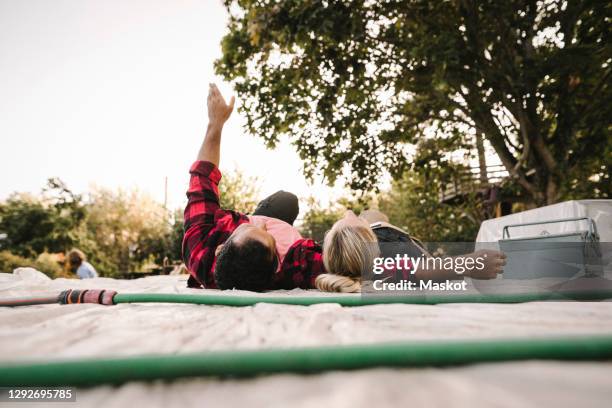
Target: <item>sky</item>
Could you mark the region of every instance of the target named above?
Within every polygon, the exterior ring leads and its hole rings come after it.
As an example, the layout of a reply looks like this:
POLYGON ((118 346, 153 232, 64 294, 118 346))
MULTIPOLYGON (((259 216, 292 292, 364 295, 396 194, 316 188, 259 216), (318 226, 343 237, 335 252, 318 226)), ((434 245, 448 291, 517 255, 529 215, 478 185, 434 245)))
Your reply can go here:
MULTIPOLYGON (((194 160, 203 138, 207 123, 206 100, 209 82, 216 82, 228 101, 232 91, 230 85, 214 75, 213 63, 221 54, 220 41, 226 30, 226 13, 219 0, 27 0, 0 0, 0 200, 15 191, 38 193, 48 177, 60 177, 74 192, 85 193, 94 185, 110 188, 137 188, 150 194, 161 203, 164 198, 164 179, 168 177, 168 207, 173 208, 184 206, 189 167, 194 160)), ((261 198, 280 189, 292 191, 301 197, 314 196, 325 202, 341 195, 341 188, 332 189, 317 183, 311 186, 305 181, 297 154, 289 144, 283 144, 273 151, 266 149, 261 140, 243 131, 245 118, 235 111, 224 129, 220 167, 222 171, 240 170, 261 180, 261 198)))

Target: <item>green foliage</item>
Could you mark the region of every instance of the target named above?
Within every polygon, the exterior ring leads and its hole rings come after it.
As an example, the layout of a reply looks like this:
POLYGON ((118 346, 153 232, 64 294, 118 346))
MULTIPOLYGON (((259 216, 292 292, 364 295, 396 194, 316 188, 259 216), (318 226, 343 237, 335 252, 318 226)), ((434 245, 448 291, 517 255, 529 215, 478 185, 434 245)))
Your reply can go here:
POLYGON ((358 215, 366 209, 377 208, 388 216, 391 223, 407 231, 412 235, 426 242, 471 242, 475 240, 480 224, 486 217, 482 204, 473 194, 469 194, 458 204, 443 204, 439 202, 438 193, 446 181, 451 177, 453 172, 444 167, 429 166, 427 173, 406 172, 403 177, 393 182, 390 189, 378 193, 358 197, 344 197, 339 199, 335 205, 323 206, 313 198, 308 199, 309 207, 302 220, 300 230, 303 236, 322 242, 325 234, 348 209, 358 215))
POLYGON ((468 200, 460 205, 440 204, 438 197, 438 191, 442 187, 437 177, 429 178, 421 173, 407 172, 402 178, 393 182, 392 187, 389 191, 381 193, 378 201, 380 210, 388 216, 391 223, 405 230, 415 237, 425 242, 471 242, 475 240, 483 216, 478 211, 478 206, 475 200, 468 200))
MULTIPOLYGON (((42 271, 52 277, 62 276, 64 272, 54 253, 65 253, 75 247, 83 251, 89 260, 102 276, 121 277, 124 272, 142 271, 146 267, 161 265, 166 257, 171 261, 179 261, 181 257, 183 232, 183 212, 177 209, 173 214, 147 195, 137 190, 126 191, 97 188, 90 192, 87 199, 73 193, 59 179, 50 179, 39 197, 15 193, 0 205, 0 234, 6 234, 5 238, 0 240, 0 271, 9 272, 17 267, 30 266, 42 271)), ((245 212, 253 211, 257 203, 258 181, 237 172, 225 175, 220 184, 222 206, 245 212)))
POLYGON ((86 215, 86 211, 81 201, 81 197, 73 194, 65 188, 62 182, 56 179, 49 179, 42 196, 37 198, 32 196, 21 194, 13 194, 4 203, 0 204, 0 232, 7 234, 6 240, 0 241, 0 248, 10 248, 14 253, 26 257, 32 257, 45 251, 54 252, 64 251, 75 244, 76 240, 75 231, 82 223, 86 215))
POLYGON ((335 222, 343 216, 345 209, 338 206, 331 208, 324 208, 313 198, 308 199, 309 209, 304 215, 300 227, 300 233, 305 237, 311 238, 318 242, 322 243, 326 232, 329 231, 335 222))
POLYGON ((443 156, 466 146, 473 150, 476 133, 484 136, 512 177, 524 200, 540 205, 569 198, 610 197, 610 120, 612 116, 611 57, 609 38, 611 8, 606 1, 558 1, 536 2, 524 0, 474 2, 417 0, 369 1, 359 0, 335 1, 225 0, 230 16, 229 31, 222 41, 223 56, 216 62, 216 72, 232 82, 243 102, 242 113, 247 117, 247 129, 273 147, 284 136, 295 145, 309 176, 320 173, 331 183, 342 173, 348 173, 351 189, 367 191, 376 186, 381 174, 387 170, 399 179, 407 168, 420 173, 413 147, 429 139, 443 156))
POLYGON ((35 261, 14 254, 8 251, 0 251, 0 272, 7 273, 11 273, 15 268, 24 267, 34 267, 35 261))
POLYGON ((58 262, 48 253, 43 253, 36 259, 25 258, 7 251, 0 251, 0 273, 12 273, 13 270, 20 267, 30 267, 38 270, 53 278, 57 277, 62 275, 62 268, 58 262))
POLYGON ((63 261, 63 256, 59 256, 56 254, 51 254, 47 252, 40 253, 36 259, 33 267, 38 270, 53 278, 56 277, 61 277, 68 276, 67 270, 65 270, 60 262, 61 258, 63 261))
POLYGON ((364 210, 370 208, 372 202, 377 199, 375 195, 366 195, 358 197, 341 197, 334 205, 323 206, 313 197, 307 198, 308 210, 304 215, 300 224, 300 233, 305 237, 311 238, 320 243, 322 243, 325 235, 331 228, 336 221, 343 217, 346 211, 350 210, 358 215, 364 210))
POLYGON ((20 266, 31 266, 44 272, 53 277, 61 273, 61 266, 48 253, 65 253, 73 247, 80 248, 103 276, 120 276, 122 272, 139 270, 143 264, 152 261, 161 264, 164 257, 180 260, 180 241, 182 234, 182 218, 173 220, 165 209, 149 197, 137 191, 126 192, 97 189, 91 193, 88 201, 70 191, 60 180, 50 179, 41 196, 36 197, 15 193, 0 205, 0 233, 6 234, 6 238, 0 241, 4 261, 3 266, 8 271, 20 266))
POLYGON ((158 203, 148 196, 136 190, 128 191, 113 191, 106 189, 96 189, 90 194, 89 213, 85 223, 85 229, 84 240, 91 251, 89 257, 95 261, 101 271, 107 275, 119 274, 123 272, 139 271, 144 263, 149 261, 150 255, 154 254, 154 260, 160 265, 164 257, 170 254, 172 228, 169 213, 158 203))
POLYGON ((255 177, 249 177, 239 170, 232 172, 224 173, 219 185, 220 203, 221 208, 230 209, 245 213, 252 213, 255 209, 258 202, 259 190, 259 180, 255 177))
POLYGON ((172 228, 169 239, 170 244, 169 248, 169 252, 168 256, 170 260, 178 260, 182 259, 182 242, 184 231, 184 215, 182 210, 176 210, 174 213, 172 228))

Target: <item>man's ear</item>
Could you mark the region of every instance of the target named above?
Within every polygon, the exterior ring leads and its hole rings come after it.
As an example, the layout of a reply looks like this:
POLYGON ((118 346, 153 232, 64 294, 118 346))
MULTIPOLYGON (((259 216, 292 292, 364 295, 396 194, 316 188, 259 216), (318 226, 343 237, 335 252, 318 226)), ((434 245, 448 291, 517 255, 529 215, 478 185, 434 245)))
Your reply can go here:
POLYGON ((221 244, 217 246, 215 250, 215 257, 217 257, 221 251, 224 246, 224 244, 221 244))

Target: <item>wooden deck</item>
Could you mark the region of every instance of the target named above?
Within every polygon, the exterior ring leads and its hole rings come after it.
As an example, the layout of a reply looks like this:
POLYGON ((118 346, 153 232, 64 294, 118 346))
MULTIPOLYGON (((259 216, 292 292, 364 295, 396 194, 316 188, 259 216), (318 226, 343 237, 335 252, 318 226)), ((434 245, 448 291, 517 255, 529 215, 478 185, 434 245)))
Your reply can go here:
POLYGON ((440 203, 447 203, 464 196, 467 194, 472 193, 486 189, 495 185, 500 185, 505 179, 509 178, 509 174, 503 165, 491 165, 486 167, 487 173, 486 181, 482 179, 479 167, 472 167, 463 172, 458 173, 454 180, 443 188, 439 193, 438 197, 440 203))

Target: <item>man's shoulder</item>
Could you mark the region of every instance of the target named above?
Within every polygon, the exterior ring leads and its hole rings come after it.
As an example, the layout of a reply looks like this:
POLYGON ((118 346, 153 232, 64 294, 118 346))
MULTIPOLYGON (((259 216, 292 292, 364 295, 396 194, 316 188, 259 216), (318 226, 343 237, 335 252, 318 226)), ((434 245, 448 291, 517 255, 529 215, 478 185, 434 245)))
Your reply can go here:
POLYGON ((250 222, 249 217, 245 214, 237 211, 226 209, 217 209, 214 213, 214 221, 215 227, 228 226, 234 225, 234 228, 241 224, 250 222))
POLYGON ((320 244, 314 240, 310 238, 301 238, 293 243, 289 250, 298 249, 305 251, 318 253, 322 253, 322 248, 320 244))

